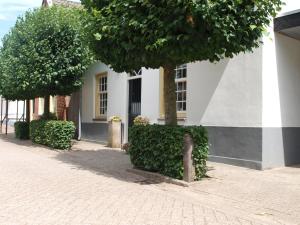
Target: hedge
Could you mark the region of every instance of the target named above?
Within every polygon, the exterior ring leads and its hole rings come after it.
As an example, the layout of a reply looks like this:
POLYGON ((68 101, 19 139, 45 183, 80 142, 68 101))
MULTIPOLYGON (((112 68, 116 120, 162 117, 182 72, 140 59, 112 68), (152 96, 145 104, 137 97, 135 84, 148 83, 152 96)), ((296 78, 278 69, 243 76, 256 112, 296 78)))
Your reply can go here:
POLYGON ((66 121, 44 120, 35 120, 30 123, 30 137, 34 143, 36 143, 48 146, 57 149, 64 149, 62 150, 69 149, 71 146, 71 141, 75 134, 75 126, 73 122, 66 121))
POLYGON ((199 180, 205 176, 207 171, 206 162, 207 161, 209 145, 207 132, 205 128, 201 126, 176 126, 154 125, 135 125, 130 128, 129 135, 129 153, 131 161, 135 167, 149 171, 161 173, 161 174, 178 179, 183 179, 183 160, 184 134, 190 134, 193 139, 194 144, 193 157, 196 175, 196 180, 199 180))
POLYGON ((15 137, 22 140, 26 140, 29 139, 29 123, 25 122, 22 122, 18 121, 20 122, 15 122, 14 125, 15 133, 15 137))

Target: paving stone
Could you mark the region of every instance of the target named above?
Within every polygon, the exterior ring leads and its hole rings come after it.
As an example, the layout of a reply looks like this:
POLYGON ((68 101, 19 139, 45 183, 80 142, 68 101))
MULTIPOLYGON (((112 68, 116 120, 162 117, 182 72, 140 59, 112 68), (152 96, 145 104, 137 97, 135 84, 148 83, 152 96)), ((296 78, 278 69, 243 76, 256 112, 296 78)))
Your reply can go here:
POLYGON ((217 164, 209 164, 215 169, 208 173, 214 178, 197 182, 188 188, 181 187, 170 184, 147 181, 143 177, 127 172, 131 165, 128 157, 124 152, 108 148, 97 144, 84 142, 76 143, 71 152, 55 151, 37 145, 33 145, 28 141, 18 141, 9 136, 0 135, 0 224, 7 225, 64 225, 176 225, 191 225, 240 224, 245 225, 299 224, 300 218, 300 173, 299 168, 285 168, 263 172, 244 169, 217 164))

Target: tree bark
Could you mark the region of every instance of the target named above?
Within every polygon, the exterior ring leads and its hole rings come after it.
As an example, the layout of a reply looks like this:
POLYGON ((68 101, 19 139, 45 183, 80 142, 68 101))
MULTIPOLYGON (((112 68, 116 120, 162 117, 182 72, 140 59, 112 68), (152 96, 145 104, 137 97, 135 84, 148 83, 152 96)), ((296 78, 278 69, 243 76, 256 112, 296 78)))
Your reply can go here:
POLYGON ((50 114, 50 96, 48 95, 49 96, 45 96, 44 99, 44 116, 47 120, 49 118, 50 114))
POLYGON ((175 74, 175 70, 176 66, 170 65, 165 65, 164 67, 163 65, 164 73, 164 97, 165 117, 165 124, 168 125, 177 125, 177 119, 176 100, 176 93, 175 74))
POLYGON ((29 123, 30 123, 30 101, 28 98, 26 101, 26 122, 29 123))

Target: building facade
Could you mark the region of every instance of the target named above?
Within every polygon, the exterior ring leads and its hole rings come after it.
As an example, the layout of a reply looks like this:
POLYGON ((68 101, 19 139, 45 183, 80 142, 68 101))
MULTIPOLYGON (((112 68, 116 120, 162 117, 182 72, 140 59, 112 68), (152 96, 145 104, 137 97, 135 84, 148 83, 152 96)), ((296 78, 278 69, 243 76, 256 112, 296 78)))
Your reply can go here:
MULTIPOLYGON (((298 100, 300 96, 300 26, 300 13, 296 10, 300 8, 300 4, 295 1, 291 0, 286 3, 281 13, 269 29, 270 35, 263 38, 263 45, 252 53, 241 54, 231 59, 225 59, 218 63, 200 62, 190 63, 177 68, 176 75, 178 122, 182 125, 202 125, 208 128, 210 142, 210 160, 259 169, 263 169, 300 163, 300 105, 298 100)), ((95 63, 85 75, 85 83, 82 89, 80 105, 81 125, 81 138, 95 141, 106 142, 107 138, 108 124, 107 120, 112 116, 121 116, 124 126, 124 142, 128 137, 128 128, 134 116, 139 115, 149 118, 151 123, 164 124, 163 87, 163 69, 142 69, 132 74, 118 74, 102 63, 95 63)))
MULTIPOLYGON (((257 169, 263 169, 300 164, 300 106, 299 102, 300 90, 300 1, 287 0, 280 14, 269 28, 269 35, 262 38, 263 44, 251 53, 241 54, 231 59, 225 59, 217 63, 201 62, 190 63, 180 66, 176 69, 177 105, 178 124, 183 125, 202 125, 208 128, 210 147, 210 160, 257 169)), ((128 142, 128 129, 134 117, 138 115, 149 118, 151 123, 164 124, 163 85, 163 69, 142 69, 131 74, 117 73, 103 63, 99 62, 91 66, 84 76, 84 84, 81 91, 72 95, 68 117, 77 124, 78 138, 84 140, 89 140, 106 143, 108 139, 108 119, 113 116, 121 116, 123 125, 123 143, 128 142)), ((65 109, 64 97, 56 97, 51 100, 53 112, 62 115, 65 109)), ((38 99, 31 105, 37 115, 42 115, 42 100, 38 99)), ((67 2, 70 6, 70 1, 54 1, 50 3, 44 0, 43 4, 50 5, 57 2, 67 2)))

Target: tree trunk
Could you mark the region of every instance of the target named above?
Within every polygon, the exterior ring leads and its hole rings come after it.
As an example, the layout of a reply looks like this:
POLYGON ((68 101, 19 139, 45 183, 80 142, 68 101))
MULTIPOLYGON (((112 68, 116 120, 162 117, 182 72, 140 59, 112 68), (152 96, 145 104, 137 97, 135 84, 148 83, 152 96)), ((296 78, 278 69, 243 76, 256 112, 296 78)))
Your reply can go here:
POLYGON ((28 98, 26 101, 26 122, 29 123, 30 123, 30 101, 28 98))
POLYGON ((165 124, 168 125, 177 125, 177 119, 176 100, 176 93, 175 74, 175 70, 176 66, 170 65, 165 65, 164 67, 163 65, 164 73, 164 97, 165 117, 165 124))
POLYGON ((44 118, 48 119, 50 115, 50 96, 48 95, 49 96, 45 96, 44 99, 44 118))

